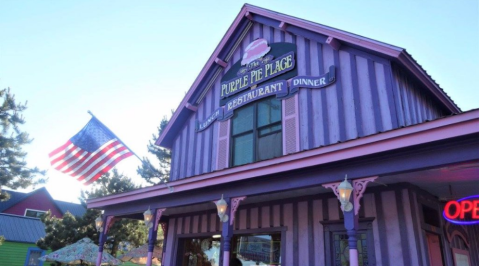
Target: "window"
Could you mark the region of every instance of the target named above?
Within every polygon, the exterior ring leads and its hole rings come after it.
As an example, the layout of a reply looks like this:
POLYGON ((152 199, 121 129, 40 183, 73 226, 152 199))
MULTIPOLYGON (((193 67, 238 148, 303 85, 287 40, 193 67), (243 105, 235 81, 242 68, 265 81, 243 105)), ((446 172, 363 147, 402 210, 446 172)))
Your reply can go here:
MULTIPOLYGON (((343 221, 322 221, 324 228, 326 265, 341 266, 350 265, 349 260, 349 249, 348 236, 345 230, 343 221)), ((358 266, 364 266, 375 265, 374 238, 373 240, 372 224, 373 218, 364 218, 359 220, 359 228, 356 236, 357 240, 358 262, 358 266)))
POLYGON ((25 214, 25 216, 29 217, 38 218, 42 218, 40 217, 47 212, 44 211, 36 210, 26 209, 25 214))
POLYGON ((43 256, 45 251, 41 249, 32 247, 30 247, 29 249, 28 247, 27 255, 24 266, 42 266, 43 264, 43 262, 38 259, 42 256, 43 256))
POLYGON ((243 266, 265 265, 274 266, 281 266, 281 233, 273 233, 271 234, 243 235, 236 235, 232 237, 231 259, 236 258, 240 260, 243 266))
POLYGON ((282 146, 281 101, 274 98, 270 98, 250 104, 237 110, 232 119, 232 138, 231 142, 232 148, 232 166, 236 166, 281 156, 282 154, 282 146))
POLYGON ((211 266, 219 266, 220 244, 220 239, 216 239, 209 237, 197 237, 195 238, 179 238, 177 261, 177 265, 186 266, 202 266, 206 265, 211 266))

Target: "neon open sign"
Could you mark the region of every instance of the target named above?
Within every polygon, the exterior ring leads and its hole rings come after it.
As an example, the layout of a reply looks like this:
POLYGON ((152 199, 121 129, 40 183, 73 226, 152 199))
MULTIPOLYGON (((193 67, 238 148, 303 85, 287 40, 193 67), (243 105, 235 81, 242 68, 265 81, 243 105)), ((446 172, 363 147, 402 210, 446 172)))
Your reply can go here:
POLYGON ((445 219, 452 223, 466 225, 479 224, 479 195, 474 195, 476 196, 472 196, 460 199, 456 201, 449 201, 445 206, 444 210, 443 215, 445 219))

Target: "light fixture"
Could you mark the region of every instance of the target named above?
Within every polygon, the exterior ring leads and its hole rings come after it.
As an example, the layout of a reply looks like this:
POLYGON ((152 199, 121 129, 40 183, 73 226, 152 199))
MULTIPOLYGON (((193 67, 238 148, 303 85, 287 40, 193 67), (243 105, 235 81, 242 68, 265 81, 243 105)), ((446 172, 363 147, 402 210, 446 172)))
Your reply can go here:
POLYGON ((339 186, 338 185, 339 197, 339 201, 341 202, 342 210, 348 212, 352 210, 353 209, 353 205, 350 201, 351 191, 352 193, 353 188, 349 182, 347 180, 347 176, 346 174, 345 180, 341 182, 339 186))
POLYGON ((212 238, 217 239, 217 238, 221 238, 221 235, 219 234, 215 234, 217 235, 213 235, 212 238))
POLYGON ((152 221, 153 217, 152 212, 151 214, 150 206, 148 210, 147 210, 143 213, 144 217, 144 221, 146 226, 148 227, 146 228, 151 228, 153 225, 152 221))
POLYGON ((98 232, 99 231, 100 233, 103 232, 103 220, 101 216, 101 215, 95 219, 95 226, 98 232))
POLYGON ((228 205, 224 199, 223 198, 223 194, 221 198, 221 199, 216 202, 216 203, 218 214, 219 217, 221 222, 227 222, 229 218, 228 214, 227 216, 226 213, 226 212, 228 205))

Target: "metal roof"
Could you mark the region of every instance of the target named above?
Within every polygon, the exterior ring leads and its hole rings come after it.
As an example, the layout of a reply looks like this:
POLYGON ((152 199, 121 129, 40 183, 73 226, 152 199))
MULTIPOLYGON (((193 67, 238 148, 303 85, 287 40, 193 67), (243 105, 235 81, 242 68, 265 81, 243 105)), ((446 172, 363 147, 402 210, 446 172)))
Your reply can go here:
MULTIPOLYGON (((28 193, 21 192, 8 190, 2 190, 10 194, 10 199, 6 201, 0 201, 0 213, 1 213, 20 202, 25 199, 38 192, 42 190, 46 191, 48 195, 50 195, 44 186, 41 188, 28 193)), ((82 216, 86 212, 86 208, 80 204, 72 203, 56 200, 50 197, 53 203, 58 207, 62 214, 64 214, 68 211, 75 216, 82 216)))
POLYGON ((80 204, 73 203, 55 200, 55 203, 59 209, 60 209, 63 214, 67 212, 67 211, 71 213, 72 215, 81 217, 86 212, 86 208, 80 204))
POLYGON ((27 217, 8 214, 0 214, 0 235, 3 235, 5 237, 5 241, 15 242, 36 243, 36 241, 45 236, 45 229, 43 224, 40 219, 36 218, 27 217))

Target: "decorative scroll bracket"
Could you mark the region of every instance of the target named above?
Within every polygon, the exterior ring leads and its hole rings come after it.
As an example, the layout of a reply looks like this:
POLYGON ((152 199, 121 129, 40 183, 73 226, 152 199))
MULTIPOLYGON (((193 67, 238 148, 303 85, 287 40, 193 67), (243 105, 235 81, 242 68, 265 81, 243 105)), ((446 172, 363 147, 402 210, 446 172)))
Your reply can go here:
POLYGON ((360 207, 360 200, 362 197, 366 189, 367 185, 367 183, 372 182, 378 178, 378 176, 373 176, 375 177, 370 177, 366 178, 358 179, 353 180, 353 185, 354 191, 353 189, 354 197, 354 207, 355 215, 358 215, 360 207))
POLYGON ((244 197, 240 197, 232 198, 231 200, 230 217, 230 225, 232 225, 234 224, 235 214, 239 206, 240 202, 246 198, 246 196, 242 196, 244 197))
MULTIPOLYGON (((331 188, 338 199, 340 198, 339 194, 338 187, 339 186, 341 182, 334 182, 336 183, 331 183, 323 184, 322 186, 325 188, 331 188)), ((343 208, 342 204, 340 207, 342 211, 344 211, 343 208)))
POLYGON ((162 214, 166 209, 167 208, 162 208, 164 209, 157 209, 156 212, 156 217, 154 226, 154 230, 157 231, 160 218, 161 218, 162 214))
POLYGON ((113 224, 116 221, 120 219, 113 216, 108 216, 106 220, 106 225, 104 234, 107 235, 109 229, 113 224))

